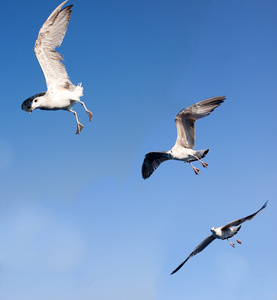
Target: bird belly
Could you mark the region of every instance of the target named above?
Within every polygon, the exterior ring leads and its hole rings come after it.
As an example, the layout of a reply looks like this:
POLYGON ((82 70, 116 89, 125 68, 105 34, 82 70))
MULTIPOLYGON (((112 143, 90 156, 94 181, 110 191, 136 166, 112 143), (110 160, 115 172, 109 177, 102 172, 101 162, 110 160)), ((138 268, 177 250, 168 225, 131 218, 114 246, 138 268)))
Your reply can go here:
POLYGON ((70 110, 79 99, 82 94, 78 88, 80 87, 78 86, 73 89, 56 88, 58 89, 52 90, 49 94, 49 103, 51 107, 51 109, 55 110, 59 109, 70 110))
POLYGON ((239 230, 241 226, 234 226, 236 227, 232 227, 226 230, 224 230, 224 231, 222 239, 226 239, 231 237, 235 235, 239 230))
POLYGON ((176 160, 180 160, 186 162, 197 160, 195 157, 196 153, 196 151, 182 147, 178 147, 174 146, 170 152, 170 155, 171 153, 173 159, 176 160))
POLYGON ((220 230, 221 234, 220 235, 220 239, 224 240, 225 239, 230 238, 234 235, 236 234, 237 230, 237 228, 231 228, 227 229, 223 230, 225 231, 220 230))
POLYGON ((212 232, 215 238, 224 240, 225 239, 232 237, 234 234, 232 230, 233 229, 229 229, 223 230, 221 228, 217 228, 212 231, 212 232))

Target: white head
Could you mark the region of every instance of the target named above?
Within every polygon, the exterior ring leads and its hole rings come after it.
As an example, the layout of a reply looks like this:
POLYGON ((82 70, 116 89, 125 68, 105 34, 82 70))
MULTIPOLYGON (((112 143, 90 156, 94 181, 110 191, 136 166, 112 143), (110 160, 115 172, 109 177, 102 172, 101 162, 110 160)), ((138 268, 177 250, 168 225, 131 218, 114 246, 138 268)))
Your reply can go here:
POLYGON ((217 228, 213 227, 209 230, 213 233, 215 233, 216 229, 217 228))

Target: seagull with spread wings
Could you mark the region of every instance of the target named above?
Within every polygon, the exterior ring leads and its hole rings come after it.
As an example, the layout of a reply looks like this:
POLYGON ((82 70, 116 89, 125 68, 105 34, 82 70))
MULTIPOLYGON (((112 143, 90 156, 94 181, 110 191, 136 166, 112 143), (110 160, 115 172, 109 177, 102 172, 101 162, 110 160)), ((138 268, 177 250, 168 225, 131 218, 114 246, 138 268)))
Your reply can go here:
POLYGON ((31 113, 34 109, 49 110, 58 110, 60 109, 70 111, 75 115, 77 123, 77 129, 76 134, 80 134, 80 133, 84 126, 79 122, 76 112, 72 108, 77 102, 81 103, 89 116, 91 122, 92 114, 85 106, 84 102, 80 101, 80 97, 83 96, 83 88, 80 83, 76 86, 72 84, 69 78, 64 65, 62 63, 63 58, 62 55, 55 51, 55 48, 60 46, 65 35, 72 11, 71 9, 73 5, 70 5, 62 9, 63 5, 68 1, 66 0, 57 7, 51 14, 40 29, 35 45, 34 51, 44 74, 47 86, 47 91, 34 95, 23 102, 21 107, 23 110, 31 113))
POLYGON ((208 237, 194 249, 194 251, 187 257, 185 261, 176 268, 171 274, 171 275, 178 271, 188 260, 190 258, 205 249, 210 243, 216 239, 220 239, 222 240, 227 239, 231 246, 235 248, 235 244, 229 241, 229 238, 234 237, 239 244, 241 244, 241 241, 236 238, 235 236, 241 228, 241 224, 252 219, 262 210, 267 206, 267 200, 266 203, 256 212, 244 218, 238 219, 231 222, 223 226, 217 228, 213 227, 211 229, 212 234, 208 237))
POLYGON ((163 162, 169 160, 178 160, 190 163, 192 167, 196 174, 199 174, 199 170, 192 165, 191 161, 199 161, 203 167, 207 167, 209 165, 201 160, 209 151, 209 149, 193 151, 195 140, 195 121, 208 115, 225 100, 225 96, 220 96, 203 100, 186 108, 179 112, 175 118, 175 121, 177 129, 177 138, 176 142, 174 146, 171 150, 167 151, 151 152, 145 155, 144 161, 142 167, 142 177, 145 179, 149 178, 154 171, 163 162))

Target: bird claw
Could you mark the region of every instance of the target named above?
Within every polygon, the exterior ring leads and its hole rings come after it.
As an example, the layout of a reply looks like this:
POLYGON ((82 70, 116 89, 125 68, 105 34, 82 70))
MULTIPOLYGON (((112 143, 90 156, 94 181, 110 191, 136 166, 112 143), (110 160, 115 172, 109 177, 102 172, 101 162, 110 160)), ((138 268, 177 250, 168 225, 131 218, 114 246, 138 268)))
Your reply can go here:
POLYGON ((82 129, 83 129, 84 126, 80 123, 77 124, 77 129, 76 134, 80 134, 82 129))
POLYGON ((87 113, 89 117, 89 121, 91 121, 93 114, 89 111, 87 111, 87 113))
POLYGON ((208 167, 208 164, 204 162, 201 161, 202 166, 206 168, 208 167))
POLYGON ((195 173, 197 176, 199 173, 199 169, 193 166, 191 162, 189 162, 195 173))
POLYGON ((199 169, 194 167, 195 168, 193 168, 196 175, 199 175, 199 169))

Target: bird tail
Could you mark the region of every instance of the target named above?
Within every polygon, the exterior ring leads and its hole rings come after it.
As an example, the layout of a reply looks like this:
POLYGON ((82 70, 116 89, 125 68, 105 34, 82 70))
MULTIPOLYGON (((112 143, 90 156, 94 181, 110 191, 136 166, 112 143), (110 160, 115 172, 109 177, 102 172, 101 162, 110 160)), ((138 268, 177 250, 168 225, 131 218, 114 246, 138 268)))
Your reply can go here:
POLYGON ((235 234, 237 234, 237 232, 241 229, 241 225, 236 228, 236 233, 235 234))
POLYGON ((203 150, 203 154, 202 158, 203 158, 208 154, 209 150, 210 149, 205 149, 207 150, 203 150))
POLYGON ((204 158, 208 153, 209 151, 209 149, 204 149, 206 150, 201 150, 197 151, 195 155, 200 159, 204 158))
POLYGON ((75 88, 75 92, 77 97, 79 97, 79 98, 83 96, 83 90, 82 83, 79 83, 75 88))

